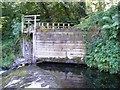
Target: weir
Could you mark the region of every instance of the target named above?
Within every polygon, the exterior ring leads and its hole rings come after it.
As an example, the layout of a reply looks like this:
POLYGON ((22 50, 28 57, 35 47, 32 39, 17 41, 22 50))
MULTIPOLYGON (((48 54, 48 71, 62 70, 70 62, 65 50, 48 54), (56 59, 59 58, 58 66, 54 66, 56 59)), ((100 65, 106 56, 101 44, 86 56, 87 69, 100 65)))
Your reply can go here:
POLYGON ((23 37, 27 36, 31 36, 32 38, 31 40, 27 40, 26 38, 23 38, 23 57, 27 58, 25 59, 27 60, 31 60, 32 63, 46 62, 54 62, 71 63, 84 63, 84 59, 85 53, 86 51, 84 42, 83 37, 85 31, 79 30, 71 27, 75 25, 72 23, 50 22, 40 22, 39 15, 27 15, 23 17, 22 18, 22 28, 21 32, 23 36, 23 37))

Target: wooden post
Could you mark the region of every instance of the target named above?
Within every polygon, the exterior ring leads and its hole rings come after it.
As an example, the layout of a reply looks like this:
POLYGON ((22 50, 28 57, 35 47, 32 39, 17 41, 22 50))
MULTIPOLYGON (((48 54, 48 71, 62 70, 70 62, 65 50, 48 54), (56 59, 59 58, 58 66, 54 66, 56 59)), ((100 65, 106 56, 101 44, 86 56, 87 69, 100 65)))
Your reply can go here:
POLYGON ((41 22, 39 22, 38 25, 39 27, 41 24, 41 22))
POLYGON ((22 48, 22 52, 24 58, 25 56, 25 50, 24 43, 25 45, 24 37, 22 37, 23 39, 22 48))
POLYGON ((30 32, 30 21, 28 19, 28 28, 27 32, 30 32))
POLYGON ((68 22, 68 28, 70 28, 70 24, 68 22))
POLYGON ((53 22, 52 24, 52 28, 55 29, 55 26, 53 22))
POLYGON ((24 58, 24 39, 23 35, 24 25, 24 16, 22 14, 21 21, 22 21, 21 24, 21 34, 22 32, 21 36, 22 34, 22 40, 23 38, 22 43, 22 55, 24 58))
POLYGON ((24 17, 23 14, 21 18, 22 20, 21 31, 23 34, 24 26, 24 17))
POLYGON ((44 29, 44 23, 42 23, 42 29, 44 29))
POLYGON ((63 28, 64 30, 65 25, 63 22, 63 28))
POLYGON ((59 28, 59 22, 58 24, 58 30, 59 28))
POLYGON ((49 29, 49 23, 47 23, 47 29, 49 29))
POLYGON ((34 24, 33 37, 33 63, 35 63, 36 62, 35 57, 36 53, 35 55, 36 49, 35 51, 36 48, 36 44, 35 46, 36 42, 35 40, 36 38, 35 39, 36 35, 35 37, 36 29, 36 14, 34 17, 34 24))
MULTIPOLYGON (((30 18, 30 17, 34 17, 34 28, 33 28, 33 57, 32 58, 33 58, 32 63, 36 63, 35 55, 36 55, 36 21, 37 21, 37 16, 40 16, 40 15, 26 15, 26 16, 24 16, 24 18, 30 18)), ((28 21, 28 27, 29 27, 30 21, 33 21, 32 19, 27 20, 28 21)), ((24 26, 23 25, 24 25, 23 22, 22 22, 22 31, 24 26)), ((23 48, 23 56, 25 53, 23 48)), ((23 39, 23 45, 25 41, 24 41, 24 39, 23 39)), ((23 20, 22 21, 23 21, 23 20)))

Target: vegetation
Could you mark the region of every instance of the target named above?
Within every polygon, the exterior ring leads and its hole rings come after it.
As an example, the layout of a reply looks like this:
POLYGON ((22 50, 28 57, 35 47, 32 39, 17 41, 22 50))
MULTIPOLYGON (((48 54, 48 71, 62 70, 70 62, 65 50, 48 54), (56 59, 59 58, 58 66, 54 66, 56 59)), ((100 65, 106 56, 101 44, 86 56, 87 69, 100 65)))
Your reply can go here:
POLYGON ((8 83, 9 82, 10 82, 13 77, 13 76, 20 77, 24 77, 29 74, 29 71, 26 69, 22 70, 24 69, 17 69, 19 70, 15 70, 15 71, 10 73, 10 74, 3 77, 3 78, 1 76, 0 80, 2 78, 2 87, 5 87, 8 83))
POLYGON ((14 14, 15 12, 18 13, 18 11, 16 11, 16 9, 12 7, 12 3, 3 3, 2 6, 2 12, 3 10, 2 15, 2 61, 0 60, 2 63, 0 66, 1 67, 6 68, 10 68, 13 62, 16 57, 16 53, 20 53, 18 52, 17 52, 19 48, 20 44, 18 38, 19 40, 19 34, 18 32, 16 33, 15 29, 18 30, 16 27, 18 26, 15 26, 19 23, 15 23, 19 21, 18 18, 19 17, 14 15, 16 14, 14 14), (16 18, 14 17, 18 17, 16 18))
POLYGON ((109 10, 105 11, 101 11, 97 12, 91 16, 87 18, 84 22, 79 25, 75 26, 78 28, 80 28, 91 31, 90 30, 92 29, 97 30, 99 30, 99 34, 94 36, 94 41, 92 42, 87 42, 87 48, 88 50, 86 56, 86 62, 89 67, 93 68, 97 68, 102 71, 106 71, 112 73, 118 73, 120 70, 120 45, 119 34, 120 36, 119 23, 120 22, 119 19, 120 17, 118 11, 119 7, 119 3, 117 6, 112 6, 109 10))
POLYGON ((70 22, 78 24, 74 27, 90 31, 92 28, 92 30, 96 30, 100 31, 93 37, 95 41, 91 42, 87 41, 87 49, 88 51, 86 55, 86 62, 89 67, 93 68, 97 68, 101 70, 102 71, 106 71, 112 73, 116 73, 120 71, 120 43, 119 34, 120 36, 119 23, 120 21, 118 21, 120 17, 118 13, 118 7, 120 8, 120 4, 117 5, 117 6, 113 6, 108 10, 107 11, 103 9, 107 5, 104 0, 103 1, 105 2, 93 3, 95 6, 95 10, 92 10, 91 6, 92 6, 90 2, 87 1, 89 0, 85 0, 88 2, 71 2, 27 2, 23 3, 19 2, 2 2, 2 50, 2 54, 3 60, 0 60, 0 62, 4 62, 0 65, 0 67, 5 67, 9 68, 10 66, 13 62, 15 58, 21 56, 20 49, 20 43, 21 17, 22 15, 31 14, 38 14, 41 16, 39 17, 42 22, 70 22), (83 17, 87 17, 83 19, 82 20, 83 17), (95 12, 94 13, 94 14, 91 13, 95 12))
POLYGON ((20 45, 20 41, 21 43, 20 37, 21 17, 22 15, 33 14, 38 14, 41 16, 39 17, 42 22, 69 22, 78 23, 81 17, 82 17, 86 16, 85 7, 85 3, 83 2, 78 3, 76 2, 73 3, 69 2, 35 2, 27 2, 23 3, 19 2, 2 2, 2 59, 4 60, 0 60, 0 62, 3 62, 0 65, 0 67, 6 68, 10 68, 11 65, 15 59, 17 57, 21 56, 20 50, 21 52, 20 45))

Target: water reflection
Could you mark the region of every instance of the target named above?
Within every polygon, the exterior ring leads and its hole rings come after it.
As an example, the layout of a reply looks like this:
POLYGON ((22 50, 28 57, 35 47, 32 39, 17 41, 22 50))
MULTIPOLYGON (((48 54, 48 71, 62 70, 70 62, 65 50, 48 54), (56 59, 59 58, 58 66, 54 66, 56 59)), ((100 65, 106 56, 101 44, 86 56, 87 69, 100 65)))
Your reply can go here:
POLYGON ((40 63, 42 64, 37 64, 39 67, 43 69, 60 79, 61 83, 64 89, 65 88, 120 88, 120 76, 118 75, 109 75, 111 74, 101 72, 97 70, 92 70, 88 68, 84 65, 69 64, 57 63, 40 63))
POLYGON ((87 69, 85 75, 88 79, 88 80, 93 82, 95 88, 120 88, 120 76, 118 75, 109 75, 111 74, 101 72, 97 70, 93 70, 87 69))

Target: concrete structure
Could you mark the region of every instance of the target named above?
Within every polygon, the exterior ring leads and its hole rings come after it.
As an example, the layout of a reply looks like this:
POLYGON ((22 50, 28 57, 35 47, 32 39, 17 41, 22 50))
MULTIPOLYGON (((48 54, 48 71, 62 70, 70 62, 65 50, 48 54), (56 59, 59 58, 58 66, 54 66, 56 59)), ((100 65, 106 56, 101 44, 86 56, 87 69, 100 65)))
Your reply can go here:
POLYGON ((23 20, 22 33, 26 35, 27 33, 32 34, 32 52, 31 49, 30 45, 28 45, 28 41, 25 41, 24 39, 23 46, 23 55, 24 57, 28 57, 26 53, 30 52, 29 57, 31 56, 31 52, 32 54, 32 59, 30 59, 33 63, 38 62, 48 61, 51 62, 57 62, 74 63, 84 63, 84 61, 82 61, 85 55, 85 47, 84 43, 83 36, 84 31, 80 30, 76 30, 70 27, 74 25, 71 23, 52 23, 44 22, 46 23, 40 22, 37 23, 37 16, 39 15, 29 15, 27 16, 25 16, 25 18, 27 17, 28 18, 23 20), (27 19, 34 16, 34 20, 31 19, 27 19), (24 28, 23 29, 24 25, 26 25, 26 28, 24 28), (26 24, 23 23, 27 21, 27 22, 26 24), (28 46, 29 46, 29 48, 25 47, 28 46))

